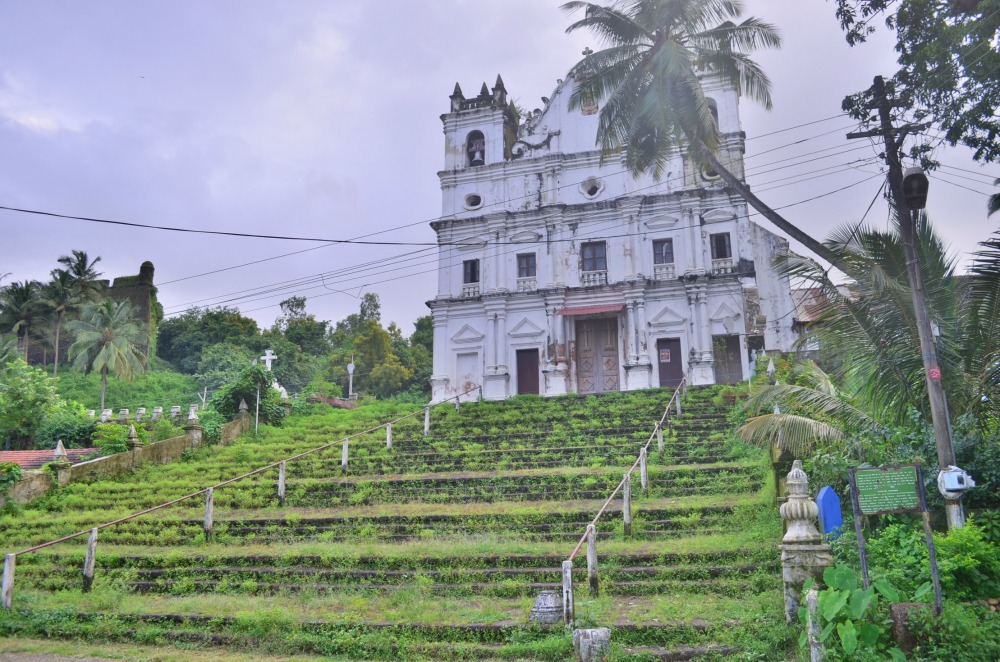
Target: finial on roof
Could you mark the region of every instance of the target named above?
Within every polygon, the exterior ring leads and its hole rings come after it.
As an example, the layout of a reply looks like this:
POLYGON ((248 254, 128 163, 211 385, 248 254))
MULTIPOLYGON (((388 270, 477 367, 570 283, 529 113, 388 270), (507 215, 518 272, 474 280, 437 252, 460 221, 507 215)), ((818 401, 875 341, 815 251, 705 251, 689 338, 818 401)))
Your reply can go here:
POLYGON ((480 96, 490 96, 490 91, 486 83, 484 82, 483 82, 480 93, 480 96))
POLYGON ((594 51, 588 46, 582 52, 582 54, 586 57, 592 54, 593 54, 594 51))
POLYGON ((464 99, 464 95, 458 82, 456 82, 453 93, 449 98, 456 99, 454 98, 464 99))
POLYGON ((54 461, 59 462, 64 462, 68 461, 68 454, 61 440, 57 440, 57 445, 54 452, 54 461))
POLYGON ((495 88, 493 89, 505 90, 505 87, 500 74, 498 74, 496 79, 495 88))

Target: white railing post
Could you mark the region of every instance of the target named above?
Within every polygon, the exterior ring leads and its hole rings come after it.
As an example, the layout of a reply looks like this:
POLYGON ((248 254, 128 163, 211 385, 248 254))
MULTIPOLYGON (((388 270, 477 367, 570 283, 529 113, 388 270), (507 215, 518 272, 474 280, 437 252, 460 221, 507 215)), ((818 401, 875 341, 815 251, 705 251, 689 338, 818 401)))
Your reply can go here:
POLYGON ((286 462, 282 461, 279 465, 279 471, 277 493, 279 504, 280 507, 284 507, 285 503, 286 487, 286 462))
POLYGON ((2 580, 2 587, 0 587, 0 605, 4 609, 11 609, 12 605, 14 581, 16 557, 16 554, 5 554, 4 565, 2 580))
POLYGON ((214 488, 208 488, 206 495, 205 513, 203 526, 205 534, 205 538, 206 542, 211 542, 213 533, 214 523, 214 488))
POLYGON ((83 592, 90 592, 93 583, 96 559, 96 550, 98 534, 98 528, 92 528, 88 537, 86 552, 83 568, 83 592))
POLYGON ((659 421, 658 423, 657 421, 655 429, 657 438, 657 443, 658 451, 661 455, 664 451, 664 437, 662 425, 659 421))
POLYGON ((587 526, 587 566, 589 590, 591 596, 597 597, 599 593, 598 569, 596 545, 596 530, 593 524, 587 526))
POLYGON ((481 402, 483 398, 483 392, 482 387, 481 385, 477 387, 478 391, 477 401, 481 402))
POLYGON ((624 534, 626 537, 630 537, 632 533, 631 493, 631 475, 627 473, 624 477, 623 486, 623 512, 624 534))
POLYGON ((647 459, 647 452, 644 446, 640 451, 639 460, 641 489, 645 492, 648 492, 648 482, 647 459))
POLYGON ((387 450, 391 451, 392 447, 392 425, 390 422, 386 427, 386 446, 387 450))
POLYGON ((429 405, 425 407, 424 416, 424 435, 425 439, 429 434, 430 420, 430 407, 429 405))
MULTIPOLYGON (((567 560, 562 563, 563 614, 564 622, 567 626, 572 627, 575 619, 572 572, 573 561, 567 560)), ((6 587, 6 571, 4 587, 6 587)), ((13 577, 13 570, 10 575, 13 577)), ((8 603, 7 608, 10 608, 8 603)))
POLYGON ((460 413, 460 396, 455 396, 455 405, 456 413, 460 413))
POLYGON ((348 466, 349 442, 349 438, 345 437, 343 440, 342 449, 342 453, 341 462, 342 472, 347 472, 348 466))
POLYGON ((676 414, 679 418, 682 414, 681 405, 681 399, 679 396, 675 398, 676 410, 676 414))

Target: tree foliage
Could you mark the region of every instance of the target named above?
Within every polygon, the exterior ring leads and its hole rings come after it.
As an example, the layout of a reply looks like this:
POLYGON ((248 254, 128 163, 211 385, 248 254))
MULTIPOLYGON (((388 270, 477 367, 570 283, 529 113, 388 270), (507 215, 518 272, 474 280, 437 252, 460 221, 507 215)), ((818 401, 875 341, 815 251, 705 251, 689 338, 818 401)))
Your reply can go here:
POLYGON ((56 390, 55 381, 43 371, 27 364, 23 359, 18 358, 0 369, 0 439, 9 437, 12 449, 30 448, 30 440, 35 430, 59 402, 56 390))
MULTIPOLYGON (((863 43, 881 21, 895 33, 899 68, 888 83, 902 106, 919 109, 914 120, 929 120, 943 131, 944 139, 952 145, 963 144, 973 149, 975 160, 994 162, 1000 159, 1000 117, 995 113, 1000 104, 1000 54, 997 37, 1000 26, 1000 0, 836 0, 836 15, 850 45, 863 43)), ((844 108, 860 119, 866 116, 871 94, 866 92, 846 98, 844 108)))

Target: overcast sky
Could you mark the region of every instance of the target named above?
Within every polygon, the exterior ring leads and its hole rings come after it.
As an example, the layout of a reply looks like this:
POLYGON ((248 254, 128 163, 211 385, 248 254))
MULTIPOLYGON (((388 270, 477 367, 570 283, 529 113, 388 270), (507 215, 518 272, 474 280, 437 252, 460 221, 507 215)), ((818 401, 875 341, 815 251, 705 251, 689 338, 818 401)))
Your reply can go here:
MULTIPOLYGON (((428 223, 441 213, 437 171, 443 167, 444 147, 440 119, 456 80, 470 97, 501 73, 511 96, 526 109, 538 108, 586 46, 601 46, 587 34, 565 35, 570 18, 549 0, 462 0, 102 1, 0 0, 0 206, 165 226, 338 239, 378 233, 372 241, 434 242, 428 223)), ((268 327, 279 313, 277 302, 295 293, 309 297, 308 311, 334 321, 357 309, 359 292, 377 292, 383 301, 383 321, 396 320, 407 334, 435 291, 433 252, 419 246, 352 246, 184 234, 87 223, 0 211, 0 274, 12 272, 8 279, 45 279, 59 256, 80 248, 100 257, 105 276, 134 274, 145 259, 154 262, 161 300, 170 315, 195 304, 230 302, 268 327), (298 254, 204 276, 192 276, 293 252, 298 254), (270 286, 301 279, 306 284, 274 291, 270 286), (268 292, 241 299, 258 287, 268 292)), ((838 115, 842 96, 869 86, 874 75, 894 72, 892 44, 887 35, 863 47, 848 49, 826 0, 760 0, 746 3, 748 12, 776 24, 786 40, 783 49, 756 56, 774 81, 774 109, 769 113, 744 101, 741 118, 748 137, 748 179, 762 198, 782 212, 816 237, 865 214, 881 183, 877 147, 843 138, 852 122, 838 115)), ((1000 167, 981 168, 962 150, 940 152, 949 167, 932 176, 929 212, 953 250, 964 257, 997 226, 985 217, 986 196, 1000 167)), ((885 227, 886 207, 877 201, 867 218, 885 227)))

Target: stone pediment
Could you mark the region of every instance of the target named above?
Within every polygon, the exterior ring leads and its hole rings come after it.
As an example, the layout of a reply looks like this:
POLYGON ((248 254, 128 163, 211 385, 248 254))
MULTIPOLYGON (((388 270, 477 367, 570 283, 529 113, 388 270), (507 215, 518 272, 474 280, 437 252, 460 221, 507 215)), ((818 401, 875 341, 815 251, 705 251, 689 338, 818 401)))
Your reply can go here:
POLYGON ((687 322, 687 318, 673 310, 668 306, 664 306, 662 310, 652 317, 649 321, 650 327, 671 327, 682 326, 687 322))
POLYGON ((721 321, 727 319, 739 318, 740 312, 735 310, 727 303, 723 302, 710 317, 710 321, 721 321))
POLYGON ((467 237, 455 243, 456 250, 462 251, 477 250, 483 248, 487 243, 487 238, 483 237, 467 237))
POLYGON ((512 235, 508 238, 511 243, 532 243, 540 241, 542 238, 542 234, 537 231, 523 231, 512 235))
POLYGON ((516 324, 508 333, 509 336, 521 338, 530 337, 536 337, 543 334, 544 330, 526 317, 516 324))
POLYGON ((465 344, 481 342, 485 336, 469 324, 465 324, 457 333, 452 336, 451 341, 458 344, 465 344))
POLYGON ((645 226, 650 230, 659 230, 672 228, 678 224, 680 220, 676 217, 668 215, 662 215, 649 219, 644 222, 645 226))
POLYGON ((714 209, 703 214, 702 219, 706 224, 723 222, 732 220, 736 218, 735 213, 730 209, 714 209))

